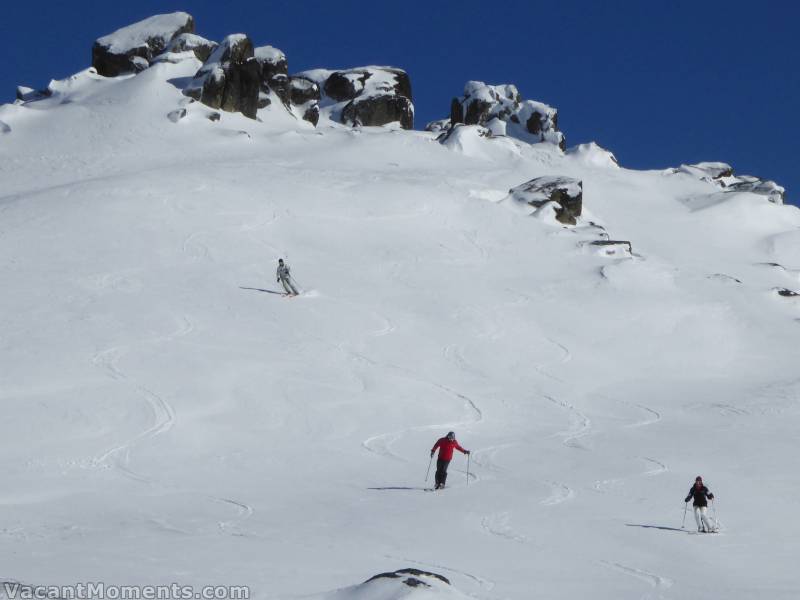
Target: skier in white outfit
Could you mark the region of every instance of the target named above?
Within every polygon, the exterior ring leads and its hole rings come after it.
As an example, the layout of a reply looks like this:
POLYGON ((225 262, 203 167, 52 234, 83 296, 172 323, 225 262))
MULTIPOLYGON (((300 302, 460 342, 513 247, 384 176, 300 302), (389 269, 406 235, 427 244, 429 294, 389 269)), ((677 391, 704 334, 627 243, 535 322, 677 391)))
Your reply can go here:
POLYGON ((686 504, 693 497, 693 503, 694 513, 699 532, 709 533, 717 531, 716 526, 712 524, 712 520, 707 516, 707 499, 713 500, 714 496, 704 484, 701 476, 697 476, 694 485, 690 488, 689 493, 685 499, 686 504))
POLYGON ((276 274, 277 281, 281 283, 284 289, 288 295, 297 295, 298 293, 290 274, 290 267, 284 263, 283 258, 279 259, 276 274))

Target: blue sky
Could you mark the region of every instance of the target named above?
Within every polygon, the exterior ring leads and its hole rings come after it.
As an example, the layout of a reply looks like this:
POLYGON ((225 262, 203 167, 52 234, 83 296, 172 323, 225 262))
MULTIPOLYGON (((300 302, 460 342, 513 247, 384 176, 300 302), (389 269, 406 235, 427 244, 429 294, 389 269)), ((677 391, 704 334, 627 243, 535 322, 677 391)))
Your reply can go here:
POLYGON ((252 2, 162 1, 54 1, 5 3, 0 31, 4 46, 4 67, 0 75, 0 101, 12 101, 16 85, 44 86, 52 78, 62 78, 89 65, 92 40, 122 26, 156 13, 184 10, 195 16, 198 33, 216 41, 228 33, 247 32, 256 45, 270 44, 285 50, 291 72, 316 67, 338 68, 385 63, 406 69, 411 75, 418 127, 448 114, 451 97, 460 94, 467 79, 516 84, 524 97, 546 102, 560 109, 559 122, 569 145, 594 140, 613 151, 625 167, 660 168, 704 160, 720 160, 732 163, 738 173, 772 178, 786 187, 789 201, 800 203, 799 139, 800 135, 800 48, 795 39, 800 18, 800 3, 787 1, 731 2, 646 1, 548 2, 506 0, 497 3, 440 0, 389 2, 282 0, 252 2))

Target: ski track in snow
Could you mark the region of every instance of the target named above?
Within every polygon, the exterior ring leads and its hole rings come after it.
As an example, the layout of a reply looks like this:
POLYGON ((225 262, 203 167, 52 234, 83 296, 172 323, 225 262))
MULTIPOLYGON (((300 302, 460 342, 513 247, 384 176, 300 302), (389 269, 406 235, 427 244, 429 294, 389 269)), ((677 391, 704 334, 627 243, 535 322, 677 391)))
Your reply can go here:
MULTIPOLYGON (((130 379, 118 364, 121 358, 128 350, 128 346, 114 346, 95 354, 92 360, 93 364, 105 370, 108 376, 113 380, 128 383, 146 401, 153 416, 153 424, 138 434, 111 448, 92 460, 93 466, 99 467, 111 460, 118 469, 127 476, 140 482, 151 483, 151 479, 135 472, 129 468, 131 449, 140 442, 160 435, 171 429, 175 422, 175 412, 171 404, 158 394, 142 384, 130 379)), ((194 328, 194 324, 188 317, 184 316, 178 330, 141 341, 137 345, 145 345, 168 342, 189 334, 194 328)))
MULTIPOLYGON (((474 400, 468 396, 443 384, 418 377, 404 368, 396 365, 380 363, 364 355, 349 349, 345 348, 343 344, 339 344, 334 347, 346 355, 366 363, 371 366, 384 368, 400 373, 400 376, 412 381, 435 387, 460 400, 473 414, 473 419, 447 423, 440 423, 414 426, 391 432, 377 434, 368 438, 362 442, 362 446, 369 451, 394 460, 407 461, 391 450, 391 445, 406 434, 415 431, 424 431, 445 428, 454 428, 477 424, 483 420, 483 413, 474 400)), ((477 481, 479 478, 471 472, 470 477, 477 481)))
MULTIPOLYGON (((627 576, 637 579, 646 583, 658 593, 657 599, 663 597, 660 593, 671 587, 674 582, 669 578, 617 562, 600 561, 600 564, 627 576)), ((649 592, 642 596, 642 600, 653 598, 649 592)))
POLYGON ((563 436, 562 443, 569 447, 584 450, 588 449, 578 442, 579 439, 589 434, 592 426, 589 418, 568 402, 553 397, 545 394, 543 397, 567 411, 569 415, 570 425, 570 429, 556 434, 563 436))
POLYGON ((575 494, 574 490, 564 483, 555 481, 545 481, 546 484, 551 487, 551 495, 539 502, 541 505, 550 506, 557 505, 574 498, 575 494))
POLYGON ((207 234, 207 232, 201 231, 195 231, 185 238, 182 244, 181 251, 192 258, 197 259, 213 260, 208 246, 196 240, 196 238, 207 234))
POLYGON ((645 461, 655 466, 654 467, 644 472, 643 475, 648 476, 653 476, 663 474, 669 470, 665 464, 655 459, 647 457, 640 457, 645 461))
POLYGON ((660 421, 662 417, 660 413, 655 410, 644 405, 636 404, 632 406, 634 406, 646 412, 651 415, 651 417, 628 425, 625 427, 631 428, 642 427, 654 424, 660 421))
POLYGON ((238 517, 232 520, 222 521, 217 522, 220 532, 236 536, 244 536, 245 534, 231 529, 240 524, 254 514, 254 510, 252 506, 242 502, 222 497, 208 497, 217 502, 231 506, 236 509, 238 513, 238 517))
POLYGON ((481 527, 487 532, 492 535, 518 543, 525 543, 528 541, 526 536, 516 533, 510 525, 511 516, 508 511, 502 511, 483 517, 481 521, 481 527))

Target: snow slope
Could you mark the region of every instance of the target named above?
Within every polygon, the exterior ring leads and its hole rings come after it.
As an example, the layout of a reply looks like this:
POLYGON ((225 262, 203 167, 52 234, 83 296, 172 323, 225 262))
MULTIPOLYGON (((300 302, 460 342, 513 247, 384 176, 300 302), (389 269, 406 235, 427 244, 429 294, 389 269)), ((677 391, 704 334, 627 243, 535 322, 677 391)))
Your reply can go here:
POLYGON ((408 567, 440 573, 453 585, 376 591, 388 598, 472 597, 486 599, 797 598, 800 525, 794 515, 799 484, 793 470, 800 397, 800 298, 779 296, 775 288, 800 289, 800 211, 749 193, 728 193, 686 174, 630 171, 600 157, 508 140, 472 139, 470 155, 436 142, 434 134, 376 128, 312 127, 278 111, 260 111, 261 123, 227 112, 215 123, 172 84, 192 77, 200 61, 157 64, 136 76, 107 79, 84 72, 63 83, 48 100, 0 107, 0 119, 11 129, 0 140, 0 393, 4 419, 1 452, 5 486, 0 494, 0 580, 47 586, 97 580, 115 584, 250 585, 253 598, 364 598, 374 593, 358 585, 377 573, 408 567), (572 229, 530 216, 507 197, 509 188, 546 174, 583 180, 584 219, 572 229), (723 534, 691 537, 681 530, 683 498, 698 473, 716 494, 723 534), (445 492, 423 493, 429 447, 450 428, 472 453, 469 482, 464 457, 456 455, 445 492), (277 257, 286 257, 304 293, 293 300, 281 297, 274 276, 277 257), (633 255, 609 254, 592 222, 632 245, 633 255), (174 123, 166 115, 182 107, 188 114, 174 123))

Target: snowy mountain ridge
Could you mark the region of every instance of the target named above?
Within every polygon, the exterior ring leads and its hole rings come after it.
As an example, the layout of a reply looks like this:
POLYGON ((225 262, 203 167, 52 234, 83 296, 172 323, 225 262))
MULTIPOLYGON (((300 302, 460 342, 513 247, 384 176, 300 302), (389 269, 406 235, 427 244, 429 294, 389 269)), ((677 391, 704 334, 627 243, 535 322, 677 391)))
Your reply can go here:
POLYGON ((515 87, 470 82, 446 119, 426 131, 412 130, 411 77, 392 67, 315 70, 290 75, 284 53, 234 34, 217 44, 195 34, 191 15, 178 13, 102 39, 122 73, 106 77, 94 66, 39 91, 23 88, 16 103, 0 106, 0 273, 5 284, 0 301, 0 390, 6 421, 2 450, 6 487, 0 498, 0 580, 34 586, 96 581, 117 584, 247 585, 253 599, 539 598, 795 598, 798 525, 792 517, 798 486, 791 469, 800 402, 797 345, 800 328, 800 210, 782 203, 784 190, 776 183, 735 175, 729 164, 711 162, 652 171, 631 171, 594 142, 565 147, 554 107, 522 99, 515 87), (682 500, 698 473, 716 495, 712 513, 723 526, 720 535, 699 536, 682 500), (445 490, 431 494, 430 446, 451 429, 471 455, 454 457, 445 490), (302 294, 286 298, 275 279, 277 258, 286 258, 302 294))

